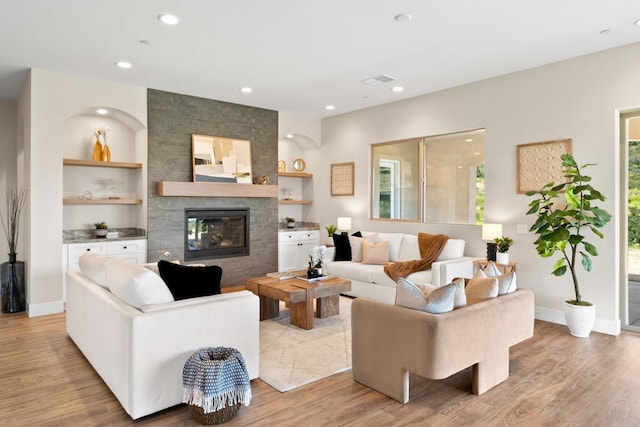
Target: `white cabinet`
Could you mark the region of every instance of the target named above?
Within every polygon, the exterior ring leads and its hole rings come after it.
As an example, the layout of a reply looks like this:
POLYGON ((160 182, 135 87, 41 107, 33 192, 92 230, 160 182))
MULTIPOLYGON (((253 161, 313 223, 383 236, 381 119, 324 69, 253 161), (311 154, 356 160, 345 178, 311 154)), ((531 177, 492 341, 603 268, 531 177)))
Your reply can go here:
MULTIPOLYGON (((65 268, 65 272, 68 270, 79 270, 79 260, 80 256, 86 253, 96 253, 120 258, 128 262, 136 264, 144 264, 146 261, 146 239, 140 239, 137 240, 99 241, 83 243, 74 243, 63 245, 63 260, 66 259, 65 268)), ((66 274, 63 274, 63 296, 66 302, 66 274)))
POLYGON ((86 253, 96 253, 121 258, 129 262, 137 264, 144 264, 146 261, 146 240, 142 239, 138 240, 100 241, 96 242, 67 244, 67 270, 77 270, 79 267, 78 261, 80 256, 86 253))
POLYGON ((308 267, 309 256, 312 252, 313 248, 319 245, 319 230, 312 230, 310 231, 301 231, 279 232, 278 259, 278 271, 306 270, 308 267))

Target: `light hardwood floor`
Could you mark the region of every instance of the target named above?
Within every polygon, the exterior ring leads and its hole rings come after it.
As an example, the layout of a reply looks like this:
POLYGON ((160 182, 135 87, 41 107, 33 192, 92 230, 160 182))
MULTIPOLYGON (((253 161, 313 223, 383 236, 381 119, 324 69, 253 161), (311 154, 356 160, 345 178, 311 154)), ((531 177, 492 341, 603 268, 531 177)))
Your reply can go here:
MULTIPOLYGON (((353 381, 349 371, 286 393, 279 393, 258 379, 252 381, 253 399, 249 407, 242 407, 237 417, 225 425, 234 426, 383 426, 423 425, 434 426, 511 426, 640 426, 640 335, 627 331, 616 337, 594 333, 587 339, 572 338, 563 326, 537 321, 533 338, 512 348, 510 379, 479 397, 471 394, 471 373, 469 369, 440 381, 430 381, 413 376, 409 404, 403 405, 353 381)), ((28 319, 24 314, 0 315, 0 426, 183 426, 196 425, 185 406, 181 405, 133 422, 66 334, 63 314, 28 319)))

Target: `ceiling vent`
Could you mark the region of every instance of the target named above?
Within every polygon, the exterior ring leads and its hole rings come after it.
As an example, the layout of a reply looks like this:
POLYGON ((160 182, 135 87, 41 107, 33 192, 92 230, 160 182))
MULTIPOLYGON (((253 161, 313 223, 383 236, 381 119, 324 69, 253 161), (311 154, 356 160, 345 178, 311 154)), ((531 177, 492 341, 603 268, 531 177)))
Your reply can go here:
POLYGON ((361 83, 373 86, 375 86, 392 81, 396 80, 395 78, 388 75, 380 74, 382 75, 375 76, 361 81, 361 83))

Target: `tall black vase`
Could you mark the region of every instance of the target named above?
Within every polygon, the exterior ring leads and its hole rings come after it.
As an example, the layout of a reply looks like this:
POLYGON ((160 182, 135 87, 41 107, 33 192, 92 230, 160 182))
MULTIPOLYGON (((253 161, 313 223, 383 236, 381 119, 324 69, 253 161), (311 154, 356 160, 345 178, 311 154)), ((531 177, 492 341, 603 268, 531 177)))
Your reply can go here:
POLYGON ((20 312, 25 310, 25 262, 16 260, 17 253, 9 253, 9 262, 0 263, 0 273, 1 309, 2 313, 13 313, 20 312))

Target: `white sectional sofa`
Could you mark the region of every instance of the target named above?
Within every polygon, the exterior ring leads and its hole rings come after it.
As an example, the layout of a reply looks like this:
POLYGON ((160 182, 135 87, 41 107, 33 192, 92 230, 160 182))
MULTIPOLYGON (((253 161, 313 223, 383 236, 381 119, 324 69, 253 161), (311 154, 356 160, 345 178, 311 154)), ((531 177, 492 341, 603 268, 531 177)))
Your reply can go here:
POLYGON ((259 370, 259 298, 249 291, 235 292, 175 301, 169 292, 167 302, 160 302, 165 295, 162 279, 149 269, 122 261, 114 268, 113 259, 95 253, 91 265, 80 264, 81 271, 68 271, 67 276, 67 333, 110 389, 130 416, 135 419, 181 403, 183 395, 182 380, 182 369, 189 356, 199 348, 222 346, 236 348, 243 355, 250 379, 258 378, 259 370), (110 287, 120 296, 124 286, 128 300, 134 293, 140 307, 133 306, 112 293, 110 287), (151 304, 144 304, 144 292, 150 294, 151 304))
MULTIPOLYGON (((334 261, 335 247, 328 247, 326 253, 324 267, 324 273, 351 280, 351 291, 344 294, 385 303, 393 304, 395 302, 396 284, 384 271, 384 265, 369 264, 353 261, 334 261)), ((433 284, 439 286, 449 283, 456 277, 462 277, 469 278, 473 276, 473 257, 464 257, 465 240, 450 238, 439 256, 430 269, 413 273, 407 277, 410 281, 433 284)), ((362 231, 362 235, 366 238, 375 234, 375 240, 389 242, 389 262, 416 260, 420 258, 420 254, 417 235, 401 233, 379 233, 362 231)))

